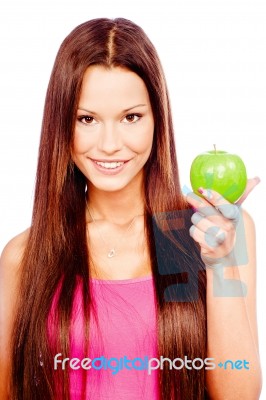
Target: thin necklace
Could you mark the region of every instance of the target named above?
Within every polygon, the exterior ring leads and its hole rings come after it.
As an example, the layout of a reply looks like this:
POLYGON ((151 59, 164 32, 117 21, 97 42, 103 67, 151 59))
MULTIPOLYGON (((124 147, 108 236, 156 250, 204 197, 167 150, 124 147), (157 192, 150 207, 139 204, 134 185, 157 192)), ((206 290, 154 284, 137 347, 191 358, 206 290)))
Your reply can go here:
MULTIPOLYGON (((110 249, 107 254, 108 259, 109 258, 112 258, 117 255, 117 247, 116 245, 110 248, 108 244, 102 235, 100 231, 96 225, 96 228, 100 237, 103 241, 108 249, 109 247, 110 249)), ((141 216, 144 214, 138 214, 133 218, 128 227, 126 230, 124 235, 128 232, 133 224, 137 216, 141 216)), ((88 206, 87 199, 86 197, 85 199, 87 208, 90 216, 94 224, 95 223, 96 223, 91 211, 88 206)), ((123 239, 121 240, 124 240, 126 236, 123 236, 123 239)))

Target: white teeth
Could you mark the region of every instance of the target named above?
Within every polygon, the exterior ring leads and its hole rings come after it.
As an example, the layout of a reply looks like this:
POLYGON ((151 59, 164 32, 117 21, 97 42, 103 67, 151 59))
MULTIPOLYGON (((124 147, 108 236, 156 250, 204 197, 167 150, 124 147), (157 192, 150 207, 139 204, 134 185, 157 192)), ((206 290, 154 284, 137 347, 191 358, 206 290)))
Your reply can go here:
POLYGON ((122 165, 123 164, 125 163, 123 162, 110 162, 112 163, 104 162, 99 162, 95 161, 95 163, 99 165, 105 167, 103 168, 111 169, 116 168, 122 165))

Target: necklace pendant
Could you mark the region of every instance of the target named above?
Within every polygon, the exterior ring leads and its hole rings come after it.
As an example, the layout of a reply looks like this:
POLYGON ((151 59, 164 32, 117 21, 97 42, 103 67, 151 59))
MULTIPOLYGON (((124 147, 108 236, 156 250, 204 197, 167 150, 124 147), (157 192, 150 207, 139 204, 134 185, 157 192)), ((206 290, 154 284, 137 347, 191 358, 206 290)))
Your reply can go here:
POLYGON ((114 248, 110 250, 108 254, 108 258, 111 258, 115 256, 116 254, 115 249, 114 248))

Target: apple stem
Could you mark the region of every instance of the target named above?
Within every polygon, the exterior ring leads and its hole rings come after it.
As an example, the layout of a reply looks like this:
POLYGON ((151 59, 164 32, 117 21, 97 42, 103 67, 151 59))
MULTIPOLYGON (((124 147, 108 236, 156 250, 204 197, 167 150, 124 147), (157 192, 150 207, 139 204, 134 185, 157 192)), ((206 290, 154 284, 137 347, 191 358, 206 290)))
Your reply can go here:
POLYGON ((216 155, 216 144, 213 144, 215 152, 216 155))

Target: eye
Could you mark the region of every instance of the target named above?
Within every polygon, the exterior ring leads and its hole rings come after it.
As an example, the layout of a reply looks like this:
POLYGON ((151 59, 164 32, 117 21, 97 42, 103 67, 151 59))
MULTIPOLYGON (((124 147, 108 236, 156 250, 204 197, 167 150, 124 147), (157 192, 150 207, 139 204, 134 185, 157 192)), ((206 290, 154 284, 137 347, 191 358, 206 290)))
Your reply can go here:
POLYGON ((90 116, 86 115, 82 115, 77 117, 78 121, 79 121, 84 124, 86 125, 90 125, 94 124, 95 122, 94 118, 90 116), (94 123, 93 122, 94 120, 94 123))
POLYGON ((136 123, 141 117, 141 115, 139 114, 128 114, 128 116, 127 114, 123 120, 124 122, 129 123, 136 123))

